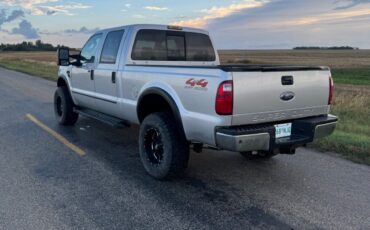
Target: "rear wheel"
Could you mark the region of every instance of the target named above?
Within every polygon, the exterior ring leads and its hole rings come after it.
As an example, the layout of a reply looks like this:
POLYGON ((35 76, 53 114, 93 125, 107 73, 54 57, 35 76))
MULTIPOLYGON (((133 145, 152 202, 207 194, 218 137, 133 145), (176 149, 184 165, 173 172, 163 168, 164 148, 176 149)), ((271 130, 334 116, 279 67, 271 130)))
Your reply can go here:
POLYGON ((173 117, 170 113, 164 112, 154 113, 147 116, 144 120, 140 128, 139 141, 140 154, 141 160, 148 174, 157 179, 166 179, 181 174, 186 169, 189 158, 189 145, 186 139, 177 126, 173 117))
POLYGON ((77 122, 78 118, 78 113, 75 113, 73 110, 74 105, 72 99, 70 95, 67 87, 63 86, 62 87, 58 87, 55 93, 54 98, 54 110, 55 116, 59 124, 65 126, 69 126, 73 125, 77 122))
POLYGON ((249 160, 258 160, 269 159, 277 155, 276 153, 264 151, 250 151, 246 152, 240 152, 240 154, 244 157, 249 160))

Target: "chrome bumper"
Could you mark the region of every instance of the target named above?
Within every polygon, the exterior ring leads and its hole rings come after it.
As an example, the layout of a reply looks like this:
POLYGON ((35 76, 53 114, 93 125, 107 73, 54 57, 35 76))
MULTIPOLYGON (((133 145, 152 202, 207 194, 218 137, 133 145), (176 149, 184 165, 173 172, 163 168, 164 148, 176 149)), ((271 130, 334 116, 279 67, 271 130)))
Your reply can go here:
POLYGON ((249 127, 248 126, 235 128, 231 127, 227 128, 221 128, 216 130, 216 139, 217 147, 226 150, 238 152, 255 151, 271 151, 280 148, 290 146, 298 147, 312 142, 316 139, 319 139, 330 135, 334 132, 338 119, 334 116, 330 115, 326 116, 291 121, 292 125, 292 136, 287 138, 275 139, 275 125, 264 125, 249 127))
POLYGON ((265 151, 269 150, 270 146, 270 134, 268 133, 261 133, 245 135, 235 136, 225 134, 221 133, 216 133, 216 140, 219 148, 220 148, 231 151, 240 152, 259 150, 265 150, 265 151))
POLYGON ((332 123, 320 124, 322 125, 317 125, 315 129, 314 139, 318 139, 331 135, 335 130, 337 123, 338 122, 330 122, 332 123))

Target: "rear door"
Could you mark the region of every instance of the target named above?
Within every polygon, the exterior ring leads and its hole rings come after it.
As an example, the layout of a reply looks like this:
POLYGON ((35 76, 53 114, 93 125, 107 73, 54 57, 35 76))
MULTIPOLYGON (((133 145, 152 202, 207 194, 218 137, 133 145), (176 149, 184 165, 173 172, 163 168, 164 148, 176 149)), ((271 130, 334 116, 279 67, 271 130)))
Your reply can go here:
POLYGON ((71 72, 72 91, 74 98, 79 106, 91 108, 95 108, 95 102, 94 95, 95 91, 94 82, 94 72, 96 60, 97 51, 99 48, 101 42, 102 34, 96 34, 91 37, 86 43, 84 47, 82 48, 81 53, 81 66, 73 66, 71 72))
POLYGON ((119 117, 120 115, 119 107, 118 102, 119 78, 120 74, 118 70, 122 44, 123 44, 124 30, 118 30, 114 31, 111 31, 107 33, 101 53, 99 62, 95 70, 95 87, 96 107, 98 111, 111 115, 119 117))

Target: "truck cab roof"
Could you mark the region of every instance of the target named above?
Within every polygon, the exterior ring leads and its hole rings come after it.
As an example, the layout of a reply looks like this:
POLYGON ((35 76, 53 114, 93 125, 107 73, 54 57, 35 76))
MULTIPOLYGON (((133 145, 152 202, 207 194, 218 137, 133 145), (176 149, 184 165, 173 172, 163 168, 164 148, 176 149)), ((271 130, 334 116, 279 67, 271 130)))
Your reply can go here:
POLYGON ((96 33, 101 33, 115 30, 124 29, 131 29, 135 31, 137 31, 143 29, 147 29, 162 30, 190 32, 206 34, 209 35, 209 32, 205 30, 201 29, 188 27, 184 27, 173 25, 167 25, 161 24, 163 25, 157 24, 130 24, 132 25, 128 25, 122 26, 109 28, 97 31, 96 33))

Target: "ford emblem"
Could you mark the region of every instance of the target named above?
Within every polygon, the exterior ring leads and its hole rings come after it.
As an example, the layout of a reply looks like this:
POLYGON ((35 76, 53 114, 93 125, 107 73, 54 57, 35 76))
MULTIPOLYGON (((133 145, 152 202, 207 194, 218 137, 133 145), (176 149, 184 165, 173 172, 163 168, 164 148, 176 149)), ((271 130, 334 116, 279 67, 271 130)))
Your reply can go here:
POLYGON ((292 100, 295 96, 295 93, 293 92, 288 91, 290 92, 284 92, 280 95, 280 99, 284 101, 288 101, 292 100))

